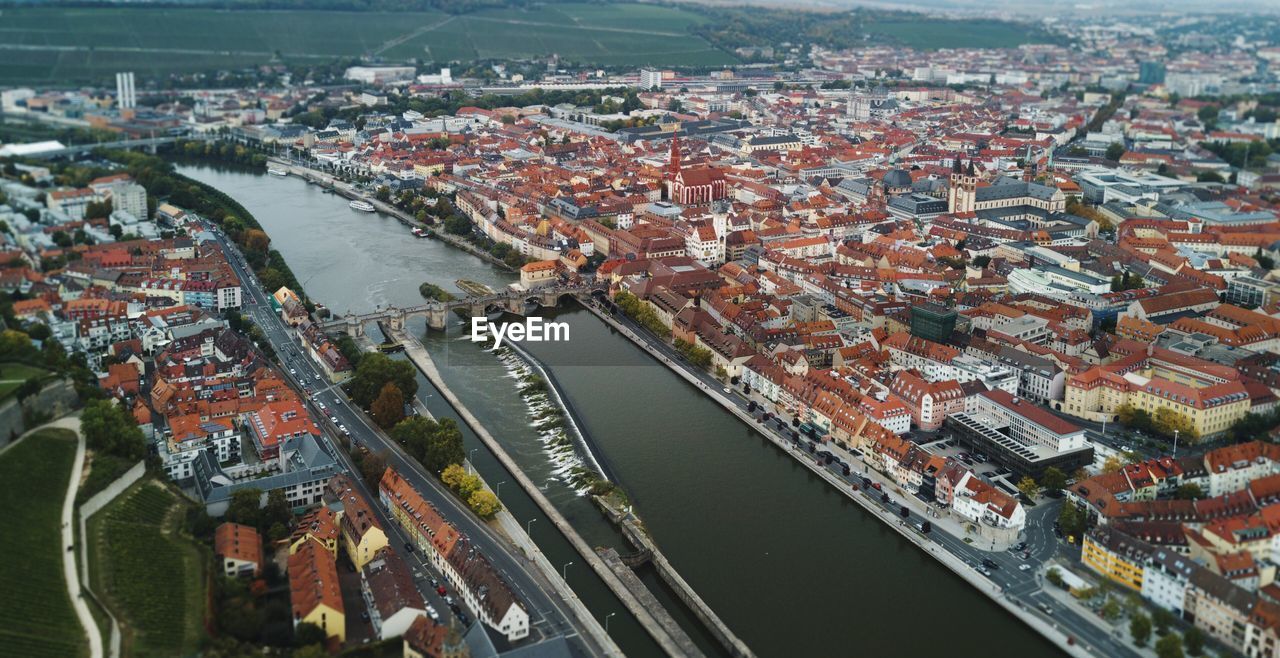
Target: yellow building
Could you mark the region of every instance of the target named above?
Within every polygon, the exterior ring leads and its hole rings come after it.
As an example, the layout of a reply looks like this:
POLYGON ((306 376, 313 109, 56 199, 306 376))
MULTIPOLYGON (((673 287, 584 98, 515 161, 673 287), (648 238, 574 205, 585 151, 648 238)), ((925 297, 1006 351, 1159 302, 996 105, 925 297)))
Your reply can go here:
POLYGON ((316 543, 325 549, 336 559, 338 543, 340 533, 337 513, 326 507, 320 507, 310 512, 301 518, 290 539, 290 555, 294 554, 301 548, 309 543, 316 543))
POLYGON ((304 623, 311 623, 321 628, 328 637, 336 637, 340 641, 345 641, 345 615, 335 558, 317 542, 304 541, 295 553, 290 554, 288 561, 288 571, 291 593, 291 602, 294 626, 304 623))
POLYGON ((1220 434, 1250 411, 1252 403, 1235 370, 1157 348, 1150 348, 1149 352, 1141 352, 1104 366, 1097 366, 1069 378, 1066 384, 1061 409, 1065 413, 1097 422, 1117 420, 1117 410, 1124 405, 1145 411, 1153 417, 1162 410, 1183 416, 1199 437, 1220 434))
POLYGON ((1106 526, 1100 526, 1090 531, 1085 537, 1082 549, 1082 561, 1093 570, 1115 582, 1136 591, 1141 591, 1143 580, 1143 570, 1147 552, 1137 541, 1118 532, 1113 532, 1106 526))
POLYGON ((340 526, 344 549, 358 572, 370 561, 374 558, 376 552, 388 546, 388 538, 365 497, 356 489, 345 475, 334 476, 330 483, 330 490, 341 503, 340 526))

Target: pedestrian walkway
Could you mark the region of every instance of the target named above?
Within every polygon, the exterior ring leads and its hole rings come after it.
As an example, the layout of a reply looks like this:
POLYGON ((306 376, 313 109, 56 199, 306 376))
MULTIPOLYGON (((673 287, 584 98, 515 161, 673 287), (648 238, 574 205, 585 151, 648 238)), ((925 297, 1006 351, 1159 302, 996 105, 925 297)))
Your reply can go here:
POLYGON ((75 500, 80 484, 86 448, 86 442, 80 431, 80 421, 78 417, 68 416, 45 425, 36 429, 56 428, 67 429, 75 432, 77 439, 77 450, 61 516, 62 551, 65 583, 75 611, 89 641, 90 658, 103 658, 103 643, 100 631, 85 601, 77 571, 73 520, 75 508, 75 500))

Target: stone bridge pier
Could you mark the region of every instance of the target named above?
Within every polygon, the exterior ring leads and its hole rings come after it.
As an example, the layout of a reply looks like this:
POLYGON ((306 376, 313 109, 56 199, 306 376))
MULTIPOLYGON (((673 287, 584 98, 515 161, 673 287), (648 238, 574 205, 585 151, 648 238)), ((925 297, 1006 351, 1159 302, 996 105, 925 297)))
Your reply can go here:
POLYGON ((388 309, 387 323, 392 331, 404 331, 406 320, 406 314, 403 310, 392 307, 388 309))
POLYGON ((344 318, 346 333, 354 338, 358 338, 364 336, 364 324, 359 317, 349 312, 344 318))

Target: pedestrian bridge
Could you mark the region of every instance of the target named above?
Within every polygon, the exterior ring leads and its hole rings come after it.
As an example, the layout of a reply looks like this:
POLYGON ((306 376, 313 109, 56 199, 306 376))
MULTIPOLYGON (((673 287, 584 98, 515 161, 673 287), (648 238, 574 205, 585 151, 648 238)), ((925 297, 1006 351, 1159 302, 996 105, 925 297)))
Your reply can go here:
POLYGON ((404 330, 407 319, 414 317, 424 317, 430 330, 445 331, 451 313, 464 312, 471 317, 487 316, 496 313, 509 313, 522 316, 539 309, 558 306, 566 297, 575 298, 580 295, 603 294, 607 286, 600 283, 590 284, 551 286, 524 291, 506 291, 485 296, 469 296, 445 302, 433 302, 405 308, 391 306, 362 314, 349 313, 323 321, 320 325, 325 331, 343 331, 354 337, 364 336, 364 325, 370 322, 385 322, 392 331, 404 330))

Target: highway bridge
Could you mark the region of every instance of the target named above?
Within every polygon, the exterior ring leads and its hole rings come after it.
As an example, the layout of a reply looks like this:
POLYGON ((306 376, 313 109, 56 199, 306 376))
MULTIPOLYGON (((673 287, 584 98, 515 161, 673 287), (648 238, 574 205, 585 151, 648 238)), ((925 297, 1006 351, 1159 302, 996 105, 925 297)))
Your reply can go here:
POLYGON ((484 296, 470 296, 445 302, 431 302, 416 306, 402 308, 393 306, 362 314, 347 313, 322 322, 320 326, 327 331, 343 331, 354 337, 363 336, 365 324, 372 322, 385 322, 392 331, 403 330, 408 319, 412 317, 425 317, 429 329, 442 331, 446 328, 450 313, 463 310, 471 317, 487 316, 494 313, 505 312, 523 316, 537 309, 558 306, 565 297, 574 298, 579 295, 602 294, 607 286, 602 283, 551 286, 525 291, 506 291, 484 296))
POLYGON ((74 145, 67 146, 63 148, 43 151, 33 153, 26 157, 41 159, 51 159, 85 154, 99 148, 122 149, 143 149, 151 153, 155 153, 156 147, 173 143, 179 139, 192 140, 210 139, 202 136, 163 136, 156 137, 74 145))

